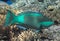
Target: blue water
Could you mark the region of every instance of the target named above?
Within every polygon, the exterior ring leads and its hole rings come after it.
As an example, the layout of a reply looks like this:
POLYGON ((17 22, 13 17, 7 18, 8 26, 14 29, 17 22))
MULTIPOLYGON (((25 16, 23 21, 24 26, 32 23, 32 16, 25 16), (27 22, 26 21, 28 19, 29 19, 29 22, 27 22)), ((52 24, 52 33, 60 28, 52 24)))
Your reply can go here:
POLYGON ((10 5, 12 4, 11 0, 5 0, 7 1, 3 0, 0 0, 1 1, 5 2, 10 5))

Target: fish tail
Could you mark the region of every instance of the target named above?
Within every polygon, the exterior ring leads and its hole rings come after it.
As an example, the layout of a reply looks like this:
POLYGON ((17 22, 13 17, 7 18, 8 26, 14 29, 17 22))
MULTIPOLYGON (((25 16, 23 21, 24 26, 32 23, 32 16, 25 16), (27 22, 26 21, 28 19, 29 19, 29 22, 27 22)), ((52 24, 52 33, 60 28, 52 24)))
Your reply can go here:
POLYGON ((5 27, 8 26, 13 23, 14 17, 16 17, 14 13, 13 13, 9 10, 7 10, 6 18, 5 21, 4 25, 5 27))

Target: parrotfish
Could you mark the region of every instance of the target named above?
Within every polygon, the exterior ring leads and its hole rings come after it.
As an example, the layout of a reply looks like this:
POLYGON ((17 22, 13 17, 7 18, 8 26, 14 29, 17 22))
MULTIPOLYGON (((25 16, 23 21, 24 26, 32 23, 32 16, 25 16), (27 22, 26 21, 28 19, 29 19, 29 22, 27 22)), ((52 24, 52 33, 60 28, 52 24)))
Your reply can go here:
POLYGON ((8 9, 6 16, 5 22, 4 25, 5 27, 15 24, 26 24, 32 26, 32 28, 37 29, 43 28, 41 27, 47 28, 55 23, 50 19, 42 14, 43 13, 38 12, 28 11, 22 12, 17 15, 16 15, 12 12, 9 10, 8 9))

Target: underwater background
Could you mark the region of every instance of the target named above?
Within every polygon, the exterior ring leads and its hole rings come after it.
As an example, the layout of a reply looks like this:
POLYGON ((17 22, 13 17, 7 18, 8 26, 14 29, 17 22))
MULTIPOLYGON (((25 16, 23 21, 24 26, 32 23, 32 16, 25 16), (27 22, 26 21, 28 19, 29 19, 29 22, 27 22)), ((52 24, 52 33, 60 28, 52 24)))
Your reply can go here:
POLYGON ((60 41, 60 0, 0 0, 0 41, 60 41))
POLYGON ((10 5, 11 4, 12 4, 11 0, 0 0, 1 1, 5 2, 10 5))

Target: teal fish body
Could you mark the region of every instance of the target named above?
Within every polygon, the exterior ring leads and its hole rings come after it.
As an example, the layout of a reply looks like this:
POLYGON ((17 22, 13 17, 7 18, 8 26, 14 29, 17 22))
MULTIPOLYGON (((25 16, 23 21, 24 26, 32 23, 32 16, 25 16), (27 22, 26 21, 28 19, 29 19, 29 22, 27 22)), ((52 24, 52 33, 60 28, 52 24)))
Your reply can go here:
POLYGON ((42 15, 41 13, 37 12, 28 11, 20 13, 16 16, 15 14, 8 10, 8 12, 7 12, 5 21, 4 26, 8 26, 13 24, 17 24, 15 23, 20 24, 26 24, 34 27, 38 29, 41 28, 40 26, 48 27, 54 24, 54 22, 48 18, 42 15))

